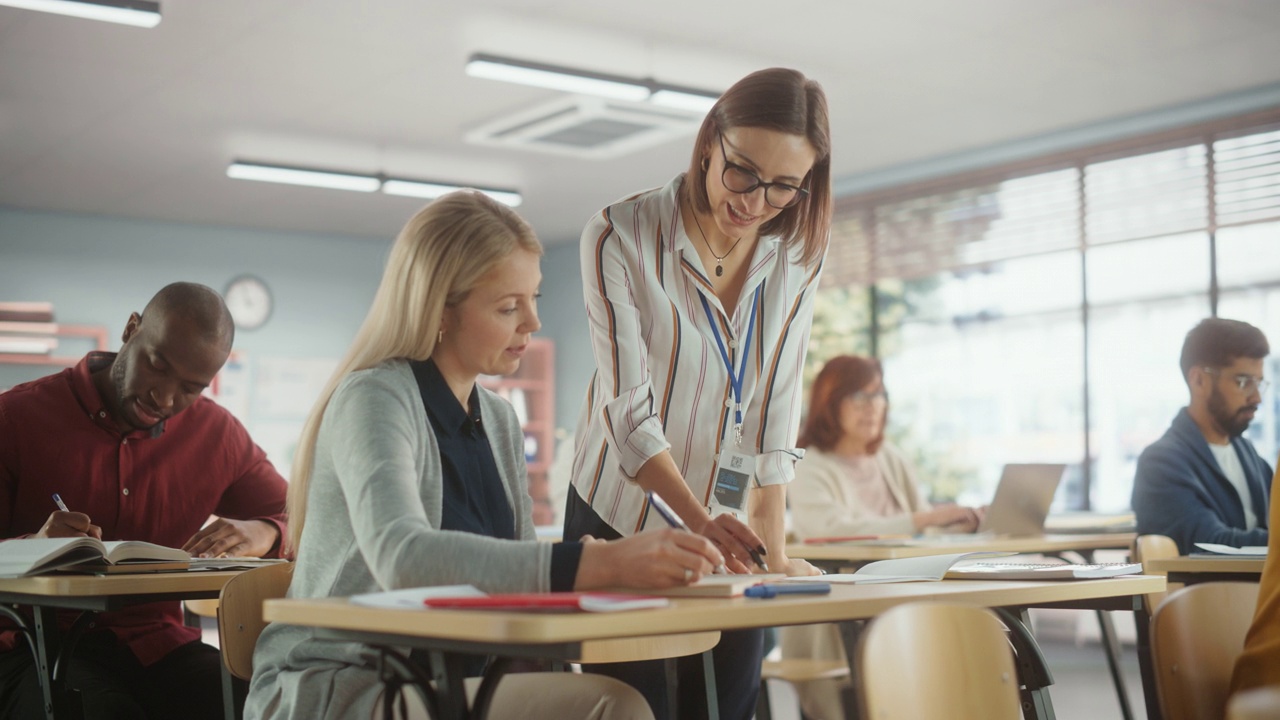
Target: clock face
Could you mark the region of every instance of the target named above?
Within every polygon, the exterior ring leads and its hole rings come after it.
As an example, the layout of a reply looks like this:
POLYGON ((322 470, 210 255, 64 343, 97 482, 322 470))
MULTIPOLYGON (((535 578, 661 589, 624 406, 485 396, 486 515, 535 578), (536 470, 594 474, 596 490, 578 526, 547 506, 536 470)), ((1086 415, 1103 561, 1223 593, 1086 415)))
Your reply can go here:
POLYGON ((265 282, 259 278, 251 275, 242 275, 232 280, 227 286, 225 293, 225 301, 237 328, 254 329, 262 326, 270 316, 272 309, 272 296, 265 282))

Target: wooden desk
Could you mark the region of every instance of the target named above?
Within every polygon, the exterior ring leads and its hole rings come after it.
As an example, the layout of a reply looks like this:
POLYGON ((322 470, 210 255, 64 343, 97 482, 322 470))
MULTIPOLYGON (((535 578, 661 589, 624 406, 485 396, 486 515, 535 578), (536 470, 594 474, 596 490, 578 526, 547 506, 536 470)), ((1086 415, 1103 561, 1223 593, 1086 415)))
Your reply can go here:
MULTIPOLYGON (((836 571, 845 567, 858 567, 873 561, 965 552, 1007 552, 1057 555, 1074 552, 1086 563, 1093 562, 1095 550, 1112 549, 1128 550, 1136 537, 1134 533, 1103 533, 1099 534, 1050 534, 1028 537, 950 537, 944 540, 925 537, 912 539, 861 541, 826 544, 792 544, 787 547, 788 556, 805 559, 829 571, 836 571)), ((1133 716, 1120 666, 1120 651, 1118 637, 1110 616, 1100 609, 1097 614, 1104 649, 1123 720, 1132 720, 1133 716)))
POLYGON ((26 636, 36 660, 47 719, 79 720, 83 713, 78 697, 68 692, 62 674, 76 642, 98 612, 118 609, 131 605, 160 601, 218 597, 221 587, 239 571, 186 571, 176 572, 100 575, 56 575, 11 579, 0 578, 0 615, 14 621, 26 636), (56 618, 57 611, 66 609, 84 611, 75 622, 65 638, 61 637, 56 618), (33 620, 29 621, 12 606, 32 607, 33 620))
POLYGON ((1236 581, 1247 582, 1259 582, 1266 558, 1262 556, 1249 557, 1224 555, 1211 557, 1201 556, 1181 556, 1176 558, 1152 559, 1145 564, 1152 572, 1166 574, 1169 583, 1180 583, 1188 585, 1206 582, 1236 581))
MULTIPOLYGON (((865 620, 901 603, 925 600, 1000 608, 1018 646, 1020 671, 1024 671, 1024 707, 1028 718, 1053 718, 1046 687, 1052 682, 1024 622, 1022 610, 1027 607, 1056 607, 1140 611, 1142 594, 1161 591, 1165 580, 1157 576, 1132 576, 1102 580, 1065 582, 960 581, 867 585, 836 585, 829 596, 790 595, 767 600, 746 599, 676 598, 668 608, 622 613, 548 614, 517 612, 383 610, 353 605, 345 599, 278 599, 265 602, 265 620, 316 627, 319 637, 365 643, 383 648, 384 656, 398 646, 428 649, 433 655, 433 667, 448 667, 447 657, 462 652, 508 657, 573 658, 580 654, 582 641, 675 633, 738 629, 824 622, 839 622, 852 639, 856 634, 855 621, 865 620)), ((438 675, 440 718, 461 718, 469 716, 459 678, 446 672, 438 675)), ((482 715, 487 700, 484 687, 476 699, 477 713, 482 715)), ((856 645, 847 641, 847 651, 852 655, 856 645)))

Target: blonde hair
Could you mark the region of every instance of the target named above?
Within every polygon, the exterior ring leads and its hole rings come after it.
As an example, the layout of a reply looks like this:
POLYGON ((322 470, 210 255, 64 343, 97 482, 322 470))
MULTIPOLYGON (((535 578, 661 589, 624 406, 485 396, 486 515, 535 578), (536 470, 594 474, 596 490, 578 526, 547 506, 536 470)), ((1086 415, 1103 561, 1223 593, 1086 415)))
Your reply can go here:
POLYGON ((463 190, 440 197, 415 214, 403 228, 392 246, 383 276, 370 309, 353 342, 320 395, 306 420, 295 454, 287 496, 289 527, 286 550, 295 553, 304 527, 310 476, 314 470, 316 442, 323 417, 335 390, 346 376, 393 358, 425 360, 434 352, 445 308, 459 304, 491 268, 517 248, 541 255, 543 251, 531 227, 512 210, 480 192, 463 190))

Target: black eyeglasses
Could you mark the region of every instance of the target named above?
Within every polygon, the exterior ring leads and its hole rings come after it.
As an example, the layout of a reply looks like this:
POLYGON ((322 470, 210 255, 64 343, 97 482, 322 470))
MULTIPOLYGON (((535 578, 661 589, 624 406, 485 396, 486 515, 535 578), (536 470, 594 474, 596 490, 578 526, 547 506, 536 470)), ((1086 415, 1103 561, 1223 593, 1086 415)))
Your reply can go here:
POLYGON ((777 209, 784 209, 794 206, 809 194, 807 189, 784 183, 763 181, 753 171, 732 162, 728 159, 722 132, 718 134, 724 160, 724 168, 722 172, 722 183, 729 191, 740 194, 750 193, 763 186, 766 203, 777 209))

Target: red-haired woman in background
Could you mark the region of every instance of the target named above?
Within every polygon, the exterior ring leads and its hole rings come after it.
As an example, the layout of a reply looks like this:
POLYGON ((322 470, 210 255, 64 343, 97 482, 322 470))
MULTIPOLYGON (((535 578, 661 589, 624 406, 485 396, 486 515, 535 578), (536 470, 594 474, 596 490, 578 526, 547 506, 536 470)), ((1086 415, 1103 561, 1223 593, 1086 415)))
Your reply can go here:
MULTIPOLYGON (((981 510, 953 505, 931 506, 917 484, 915 471, 898 450, 884 439, 889 404, 878 360, 857 356, 841 356, 831 359, 819 373, 812 388, 809 414, 797 445, 807 448, 805 457, 796 465, 796 478, 787 490, 794 530, 798 539, 858 535, 911 534, 944 527, 951 532, 973 532, 981 520, 981 510)), ((836 625, 784 627, 779 634, 784 658, 842 659, 846 658, 836 625)), ((841 718, 840 681, 822 680, 802 684, 798 689, 805 714, 815 718, 841 718)))

